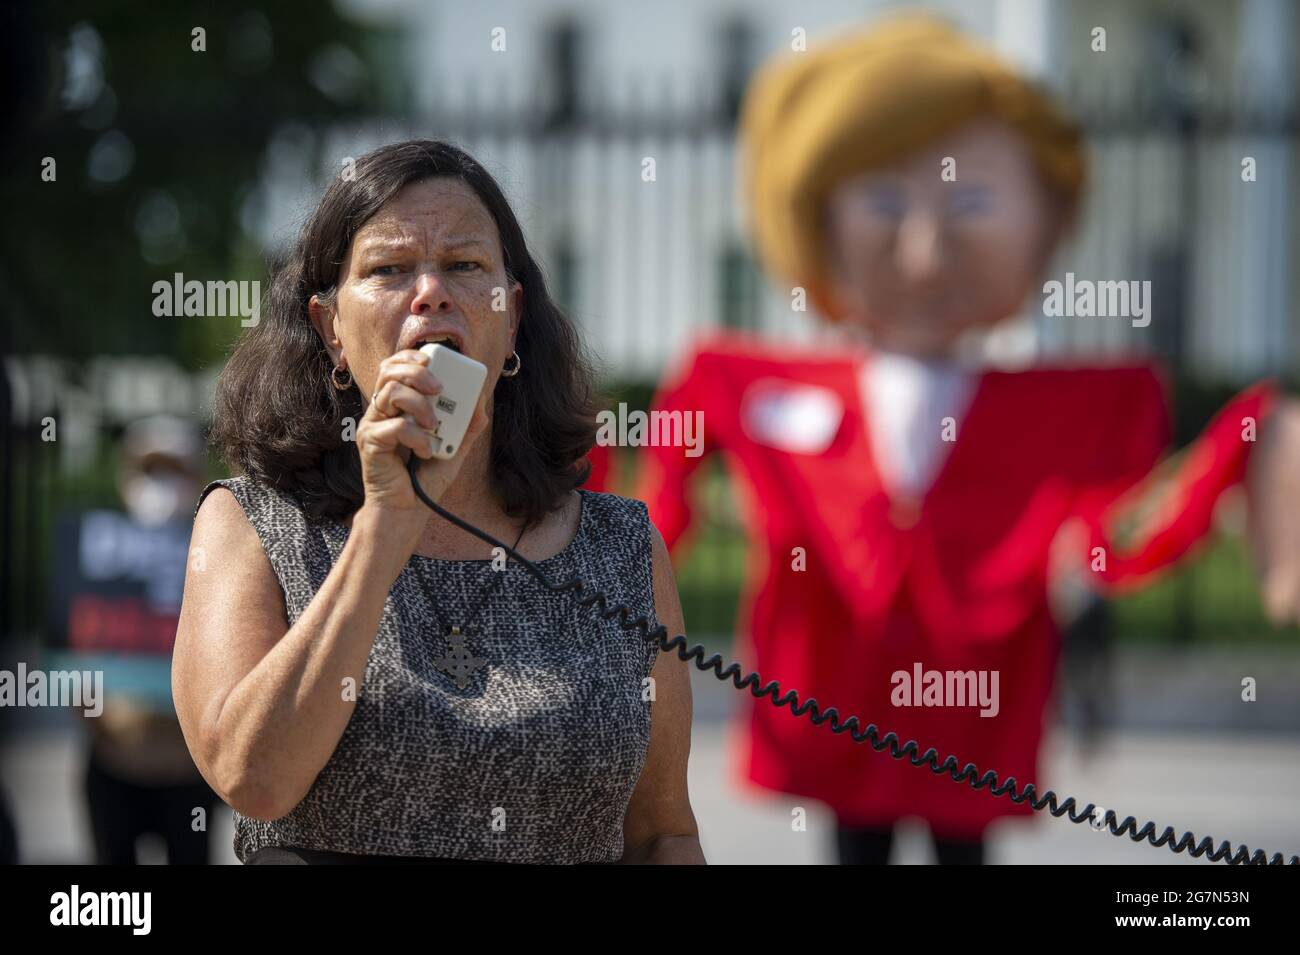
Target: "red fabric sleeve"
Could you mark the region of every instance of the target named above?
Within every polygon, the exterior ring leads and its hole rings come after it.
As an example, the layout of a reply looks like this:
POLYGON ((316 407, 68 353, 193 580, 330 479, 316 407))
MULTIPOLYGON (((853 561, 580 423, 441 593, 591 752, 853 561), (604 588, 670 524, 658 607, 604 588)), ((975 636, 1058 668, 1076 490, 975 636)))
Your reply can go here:
POLYGON ((688 413, 704 410, 701 454, 689 457, 681 447, 649 446, 639 449, 640 462, 636 496, 647 504, 651 521, 658 528, 671 554, 691 525, 692 515, 689 494, 690 477, 714 446, 710 433, 710 413, 705 404, 708 388, 705 368, 708 361, 700 352, 689 354, 680 371, 665 377, 651 405, 651 410, 688 413))
MULTIPOLYGON (((1243 390, 1226 404, 1189 447, 1171 477, 1170 490, 1158 513, 1136 532, 1135 539, 1121 550, 1108 529, 1127 502, 1113 498, 1099 508, 1100 498, 1094 496, 1084 515, 1090 531, 1089 554, 1097 547, 1105 548, 1105 569, 1093 568, 1111 592, 1121 593, 1138 588, 1186 554, 1209 531, 1220 494, 1243 479, 1260 428, 1270 411, 1277 392, 1272 381, 1263 381, 1243 390)), ((1141 412, 1129 445, 1132 463, 1139 464, 1149 455, 1154 435, 1146 416, 1141 412)))

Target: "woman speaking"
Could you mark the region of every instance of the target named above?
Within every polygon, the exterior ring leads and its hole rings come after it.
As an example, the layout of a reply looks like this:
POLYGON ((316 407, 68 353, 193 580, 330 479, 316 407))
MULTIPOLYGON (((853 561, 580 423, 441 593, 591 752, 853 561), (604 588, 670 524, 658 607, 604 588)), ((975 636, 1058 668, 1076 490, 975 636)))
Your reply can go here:
POLYGON ((685 630, 666 548, 641 502, 580 489, 596 429, 592 377, 573 326, 552 302, 514 214, 493 178, 469 155, 442 142, 412 140, 376 149, 331 183, 271 285, 269 313, 239 341, 218 382, 212 440, 236 477, 211 483, 199 497, 173 667, 173 692, 186 741, 203 776, 235 811, 235 853, 244 863, 472 862, 525 863, 704 862, 686 785, 692 698, 685 664, 567 593, 553 594, 515 563, 428 509, 414 492, 406 463, 416 454, 420 486, 439 505, 513 547, 557 581, 574 576, 676 634, 685 630), (433 458, 434 397, 442 390, 418 347, 432 341, 456 349, 489 369, 481 400, 461 448, 450 461, 433 458))

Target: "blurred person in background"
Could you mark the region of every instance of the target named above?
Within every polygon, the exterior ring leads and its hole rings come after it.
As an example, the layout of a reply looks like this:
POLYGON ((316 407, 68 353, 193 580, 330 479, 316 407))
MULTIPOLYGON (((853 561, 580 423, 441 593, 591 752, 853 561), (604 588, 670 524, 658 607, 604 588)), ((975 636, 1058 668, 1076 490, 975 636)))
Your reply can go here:
MULTIPOLYGON (((121 439, 117 486, 128 520, 81 521, 79 541, 81 572, 102 582, 135 581, 136 593, 78 595, 97 603, 72 605, 68 650, 93 655, 94 666, 105 670, 103 712, 83 719, 91 739, 83 779, 97 863, 117 865, 138 863, 137 840, 153 833, 164 843, 169 864, 206 864, 209 860, 208 823, 218 798, 203 779, 188 752, 170 695, 170 657, 181 600, 190 529, 190 509, 202 486, 204 459, 201 431, 179 416, 159 415, 133 421, 121 439), (197 809, 202 809, 203 826, 196 829, 197 809)), ((83 668, 91 664, 72 656, 70 665, 83 668)))
MULTIPOLYGON (((930 16, 906 16, 767 66, 751 85, 741 121, 751 228, 764 265, 844 334, 831 347, 809 348, 731 333, 702 344, 662 384, 654 409, 704 414, 705 456, 666 446, 648 448, 640 493, 670 548, 680 544, 692 520, 688 480, 710 451, 727 453, 755 549, 739 625, 761 678, 907 740, 1020 783, 1039 782, 1038 751, 1059 654, 1060 635, 1049 598, 1049 557, 1064 552, 1066 571, 1112 593, 1144 585, 1203 538, 1221 492, 1248 476, 1265 603, 1275 621, 1292 621, 1300 610, 1294 494, 1300 444, 1296 405, 1265 381, 1238 394, 1179 459, 1152 474, 1169 441, 1167 400, 1160 376, 1147 364, 996 371, 969 358, 963 343, 1014 316, 1033 292, 1074 220, 1085 182, 1085 149, 1073 120, 994 54, 930 16), (991 706, 930 696, 935 672, 998 675, 991 706)), ((836 846, 841 863, 885 863, 899 819, 919 816, 931 829, 940 863, 983 863, 985 828, 998 817, 1031 815, 1031 807, 877 753, 762 700, 749 700, 747 745, 736 756, 739 777, 766 790, 818 799, 837 816, 836 846)))

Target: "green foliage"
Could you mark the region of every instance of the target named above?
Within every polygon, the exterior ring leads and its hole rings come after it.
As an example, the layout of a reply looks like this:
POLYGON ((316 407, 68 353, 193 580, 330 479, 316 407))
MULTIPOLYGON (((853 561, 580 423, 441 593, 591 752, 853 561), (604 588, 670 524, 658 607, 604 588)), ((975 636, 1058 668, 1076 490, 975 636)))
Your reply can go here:
POLYGON ((232 318, 160 318, 152 315, 153 283, 178 273, 204 281, 265 279, 264 264, 241 227, 241 211, 258 177, 269 140, 289 121, 318 127, 374 102, 368 70, 355 71, 360 31, 340 19, 332 4, 268 4, 263 8, 156 4, 146 10, 125 0, 84 0, 47 6, 30 39, 42 52, 18 93, 28 105, 26 121, 7 144, 0 198, 11 226, 0 249, 0 279, 7 288, 9 323, 15 352, 52 352, 76 361, 103 354, 154 353, 169 354, 191 369, 216 358, 241 329, 232 318), (44 157, 57 161, 57 180, 41 180, 44 157), (194 51, 193 29, 203 28, 206 50, 194 51))

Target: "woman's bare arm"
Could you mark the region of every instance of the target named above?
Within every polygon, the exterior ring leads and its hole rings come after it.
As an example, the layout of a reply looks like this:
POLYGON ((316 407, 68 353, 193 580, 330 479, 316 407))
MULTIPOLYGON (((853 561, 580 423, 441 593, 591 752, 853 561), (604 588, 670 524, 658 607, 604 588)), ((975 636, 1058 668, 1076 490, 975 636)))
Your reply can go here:
MULTIPOLYGON (((687 781, 687 767, 691 739, 692 699, 688 665, 674 654, 660 654, 651 672, 655 687, 650 742, 646 762, 626 812, 623 829, 625 850, 622 863, 676 863, 705 864, 705 860, 699 841, 698 828, 690 805, 687 781)), ((667 549, 660 533, 652 527, 653 568, 656 615, 672 637, 685 632, 680 601, 667 549)))
POLYGON ((200 772, 219 795, 241 814, 268 820, 284 815, 300 802, 335 749, 352 714, 387 594, 416 542, 391 524, 360 508, 339 559, 295 625, 289 628, 282 592, 256 532, 229 490, 219 487, 207 496, 196 517, 173 660, 173 692, 182 730, 200 772), (350 678, 353 692, 345 695, 345 680, 350 678))

